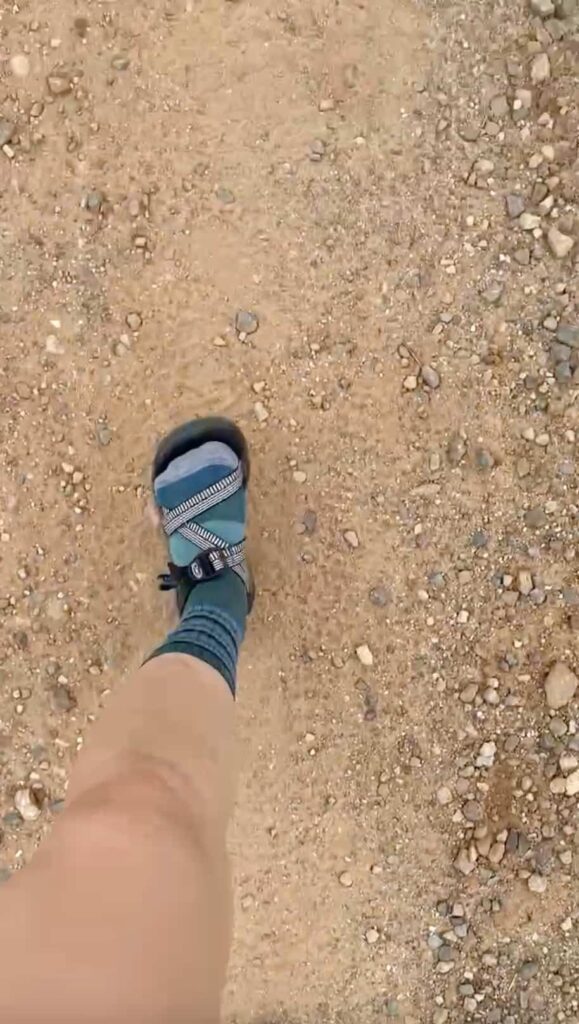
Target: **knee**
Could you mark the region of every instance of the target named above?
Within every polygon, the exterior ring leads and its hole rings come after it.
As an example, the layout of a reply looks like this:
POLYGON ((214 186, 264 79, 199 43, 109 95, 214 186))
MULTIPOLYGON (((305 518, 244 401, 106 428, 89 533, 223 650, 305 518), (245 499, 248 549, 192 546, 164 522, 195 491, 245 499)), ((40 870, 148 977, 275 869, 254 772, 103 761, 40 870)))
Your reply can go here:
POLYGON ((163 836, 170 837, 173 843, 178 840, 201 851, 205 848, 210 824, 201 789, 181 774, 176 766, 161 759, 147 755, 132 754, 111 767, 111 771, 75 796, 65 808, 58 825, 82 833, 86 841, 106 845, 114 835, 115 844, 130 843, 151 837, 152 832, 160 842, 163 836))

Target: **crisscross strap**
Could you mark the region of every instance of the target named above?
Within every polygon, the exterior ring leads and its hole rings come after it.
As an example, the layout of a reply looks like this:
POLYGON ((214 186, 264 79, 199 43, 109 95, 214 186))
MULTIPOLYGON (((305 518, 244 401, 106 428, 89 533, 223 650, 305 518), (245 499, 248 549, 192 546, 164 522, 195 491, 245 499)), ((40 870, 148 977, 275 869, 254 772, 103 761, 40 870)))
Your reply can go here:
POLYGON ((184 502, 172 509, 162 509, 162 516, 163 528, 168 536, 179 530, 181 526, 233 495, 240 489, 243 483, 243 473, 241 465, 238 465, 234 471, 184 502))
POLYGON ((161 512, 163 528, 168 537, 178 531, 185 539, 193 542, 202 552, 187 566, 179 567, 169 562, 169 573, 162 576, 162 586, 169 588, 177 585, 185 577, 192 583, 202 582, 219 574, 226 568, 230 568, 240 577, 247 589, 249 585, 249 576, 245 559, 245 540, 230 546, 219 536, 205 527, 195 522, 195 517, 226 500, 238 491, 243 485, 243 468, 239 464, 234 471, 172 509, 162 508, 161 512))

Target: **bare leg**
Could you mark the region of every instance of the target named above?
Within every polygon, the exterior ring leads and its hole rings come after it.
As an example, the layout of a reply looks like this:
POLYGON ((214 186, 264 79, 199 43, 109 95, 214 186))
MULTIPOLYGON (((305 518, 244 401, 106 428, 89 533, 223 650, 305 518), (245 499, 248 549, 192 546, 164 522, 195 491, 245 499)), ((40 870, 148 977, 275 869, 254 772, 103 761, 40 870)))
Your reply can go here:
POLYGON ((4 887, 0 899, 0 1019, 15 1024, 38 1021, 82 1024, 216 1022, 230 942, 230 892, 224 837, 232 803, 234 702, 222 677, 205 663, 183 654, 166 654, 152 660, 115 692, 75 766, 67 803, 51 834, 29 866, 4 887))

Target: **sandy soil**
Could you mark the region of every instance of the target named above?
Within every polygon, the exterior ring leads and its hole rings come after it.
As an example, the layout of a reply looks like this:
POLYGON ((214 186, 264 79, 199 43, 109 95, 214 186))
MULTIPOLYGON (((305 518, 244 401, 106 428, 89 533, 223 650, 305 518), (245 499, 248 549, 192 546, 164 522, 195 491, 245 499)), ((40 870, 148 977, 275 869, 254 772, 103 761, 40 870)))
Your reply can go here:
POLYGON ((578 672, 579 591, 577 587, 578 285, 578 14, 576 0, 434 2, 251 0, 25 0, 0 10, 0 471, 2 876, 24 864, 65 797, 68 770, 103 697, 158 638, 160 599, 153 582, 163 554, 146 514, 150 457, 157 438, 182 418, 217 410, 238 419, 253 449, 251 547, 260 589, 240 674, 241 791, 232 840, 237 882, 237 926, 225 1015, 240 1024, 486 1021, 490 1023, 579 1021, 577 888, 579 837, 573 775, 579 763, 579 693, 550 709, 543 684, 554 662, 578 672), (14 808, 15 791, 32 785, 40 817, 27 823, 14 808), (260 328, 244 339, 234 328, 238 310, 255 312, 260 328))

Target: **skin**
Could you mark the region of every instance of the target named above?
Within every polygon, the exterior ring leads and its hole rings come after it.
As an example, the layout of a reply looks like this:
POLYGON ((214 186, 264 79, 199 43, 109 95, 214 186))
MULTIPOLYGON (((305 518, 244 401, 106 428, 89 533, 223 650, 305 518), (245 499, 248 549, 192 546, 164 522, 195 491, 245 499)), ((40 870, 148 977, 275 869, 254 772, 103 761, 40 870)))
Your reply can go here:
POLYGON ((151 660, 115 690, 75 764, 65 808, 31 863, 1 889, 0 903, 0 1019, 15 1024, 26 1022, 91 1024, 217 1022, 231 935, 231 891, 225 844, 226 830, 232 807, 234 767, 233 731, 234 703, 225 681, 207 664, 186 655, 170 654, 151 660))

